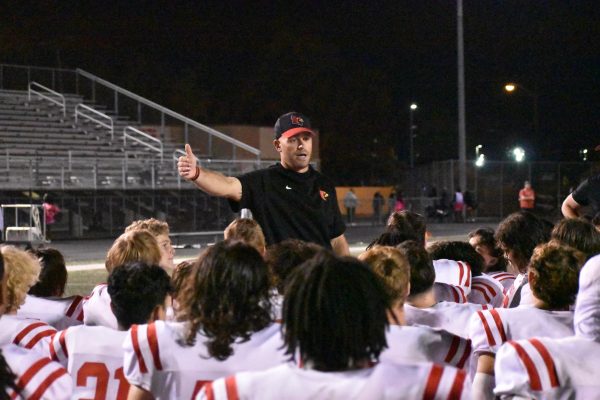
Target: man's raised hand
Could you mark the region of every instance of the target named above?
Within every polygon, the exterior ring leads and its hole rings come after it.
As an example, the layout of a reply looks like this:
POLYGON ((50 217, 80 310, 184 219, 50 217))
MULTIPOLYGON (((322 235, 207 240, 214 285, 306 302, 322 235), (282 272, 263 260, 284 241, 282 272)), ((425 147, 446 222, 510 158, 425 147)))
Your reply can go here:
POLYGON ((178 165, 178 171, 181 176, 186 179, 192 179, 195 175, 197 178, 197 172, 196 167, 198 166, 195 155, 193 153, 190 145, 186 143, 185 148, 186 155, 179 157, 177 165, 178 165))

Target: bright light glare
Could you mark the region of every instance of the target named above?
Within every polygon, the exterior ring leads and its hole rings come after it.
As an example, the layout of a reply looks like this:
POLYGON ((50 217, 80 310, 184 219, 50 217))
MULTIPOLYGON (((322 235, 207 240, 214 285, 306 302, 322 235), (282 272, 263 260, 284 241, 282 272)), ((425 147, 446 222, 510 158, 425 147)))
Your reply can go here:
POLYGON ((484 154, 480 154, 477 159, 475 163, 476 166, 479 167, 483 167, 485 163, 485 156, 484 154))
POLYGON ((410 106, 411 111, 412 110, 416 110, 418 107, 416 103, 412 103, 410 106))
POLYGON ((504 85, 504 89, 508 92, 512 92, 516 89, 516 85, 511 83, 504 85))
POLYGON ((522 148, 518 147, 517 147, 513 150, 513 154, 516 162, 522 162, 525 158, 525 152, 522 148))

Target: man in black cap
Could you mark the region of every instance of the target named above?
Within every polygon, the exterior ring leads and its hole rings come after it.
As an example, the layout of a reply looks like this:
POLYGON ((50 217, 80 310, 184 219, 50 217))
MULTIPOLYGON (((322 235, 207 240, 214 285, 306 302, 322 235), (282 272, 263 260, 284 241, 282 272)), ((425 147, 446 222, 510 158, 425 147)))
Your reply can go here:
POLYGON ((268 245, 277 243, 289 238, 294 238, 319 244, 332 249, 338 254, 345 255, 350 253, 344 234, 345 226, 339 209, 334 185, 324 175, 313 169, 310 163, 314 133, 307 117, 299 113, 289 112, 279 117, 274 128, 275 134, 273 143, 280 156, 280 162, 268 168, 255 171, 236 177, 229 177, 202 167, 198 164, 189 144, 185 145, 186 154, 178 159, 178 170, 180 175, 208 194, 229 199, 232 210, 250 209, 254 218, 261 225, 268 245))

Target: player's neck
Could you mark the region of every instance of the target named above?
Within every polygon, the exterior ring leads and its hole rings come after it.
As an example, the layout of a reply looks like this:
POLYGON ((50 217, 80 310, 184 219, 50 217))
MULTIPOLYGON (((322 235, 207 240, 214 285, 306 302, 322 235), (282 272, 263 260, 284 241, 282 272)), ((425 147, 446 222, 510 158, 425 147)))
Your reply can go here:
POLYGON ((405 315, 404 311, 403 304, 397 304, 392 307, 387 313, 389 325, 397 325, 402 326, 406 325, 405 315))
POLYGON ((414 307, 419 308, 428 308, 432 307, 437 303, 434 292, 433 287, 427 291, 423 293, 407 297, 407 303, 414 307))

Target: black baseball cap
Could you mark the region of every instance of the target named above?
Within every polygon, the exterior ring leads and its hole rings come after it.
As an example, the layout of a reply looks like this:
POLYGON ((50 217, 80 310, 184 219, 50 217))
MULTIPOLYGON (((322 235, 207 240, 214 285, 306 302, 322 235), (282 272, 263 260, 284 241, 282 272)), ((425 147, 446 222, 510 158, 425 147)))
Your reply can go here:
POLYGON ((287 138, 304 132, 308 132, 314 136, 316 134, 310 129, 311 127, 310 120, 302 114, 295 112, 288 112, 288 113, 281 115, 277 120, 274 127, 274 137, 276 140, 282 137, 287 138))

